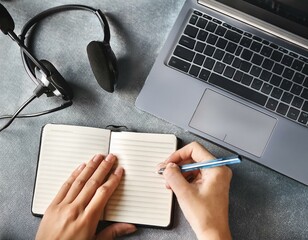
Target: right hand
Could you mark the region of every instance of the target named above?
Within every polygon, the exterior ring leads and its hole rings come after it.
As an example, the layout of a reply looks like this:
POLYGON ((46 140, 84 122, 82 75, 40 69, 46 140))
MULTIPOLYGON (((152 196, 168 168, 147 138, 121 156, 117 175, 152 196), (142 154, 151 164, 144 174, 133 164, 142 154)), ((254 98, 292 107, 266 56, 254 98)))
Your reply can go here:
POLYGON ((228 218, 229 192, 230 182, 232 177, 232 173, 231 169, 225 166, 199 170, 193 172, 182 174, 179 169, 178 165, 215 159, 215 157, 199 144, 195 142, 193 142, 175 152, 163 163, 159 165, 159 168, 166 166, 163 175, 166 181, 166 185, 172 189, 176 196, 185 217, 186 218, 199 239, 222 239, 226 240, 231 239, 231 235, 229 227, 228 218), (189 176, 195 178, 190 183, 184 178, 189 176))

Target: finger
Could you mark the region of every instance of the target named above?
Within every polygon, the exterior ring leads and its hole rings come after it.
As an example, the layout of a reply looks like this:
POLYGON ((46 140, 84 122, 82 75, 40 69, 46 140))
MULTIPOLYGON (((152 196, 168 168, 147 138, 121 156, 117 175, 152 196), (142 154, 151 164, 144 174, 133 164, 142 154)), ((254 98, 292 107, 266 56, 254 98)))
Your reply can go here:
POLYGON ((103 230, 96 236, 96 240, 112 240, 116 238, 116 237, 120 237, 125 235, 130 234, 136 231, 137 229, 134 224, 120 223, 116 223, 107 227, 103 230))
POLYGON ((211 153, 206 150, 203 146, 196 142, 193 142, 189 144, 178 150, 171 155, 165 162, 167 163, 172 162, 177 163, 181 163, 183 164, 189 162, 199 162, 207 160, 210 160, 215 158, 211 153))
POLYGON ((81 191, 88 180, 92 175, 95 171, 99 165, 103 160, 104 156, 100 154, 97 154, 87 163, 85 168, 83 170, 75 180, 72 184, 72 185, 67 194, 64 200, 64 203, 69 203, 73 202, 78 195, 81 191))
POLYGON ((180 171, 179 167, 174 163, 168 163, 166 168, 163 173, 163 175, 166 181, 166 185, 170 187, 178 198, 180 198, 186 195, 188 190, 190 189, 190 185, 189 184, 180 171))
POLYGON ((106 182, 96 190, 95 194, 89 203, 85 210, 86 214, 93 217, 94 218, 99 219, 107 203, 107 202, 119 184, 123 175, 124 169, 119 166, 115 169, 114 173, 111 174, 106 182))
POLYGON ((75 180, 79 175, 85 167, 86 165, 87 164, 83 163, 76 169, 75 169, 66 182, 64 183, 59 191, 53 200, 51 204, 59 204, 66 196, 73 183, 75 180))
POLYGON ((76 204, 83 206, 85 208, 88 204, 94 195, 98 188, 100 188, 103 182, 109 174, 116 160, 115 156, 111 154, 109 154, 106 158, 106 159, 102 161, 96 170, 86 183, 84 187, 80 193, 76 198, 76 204))

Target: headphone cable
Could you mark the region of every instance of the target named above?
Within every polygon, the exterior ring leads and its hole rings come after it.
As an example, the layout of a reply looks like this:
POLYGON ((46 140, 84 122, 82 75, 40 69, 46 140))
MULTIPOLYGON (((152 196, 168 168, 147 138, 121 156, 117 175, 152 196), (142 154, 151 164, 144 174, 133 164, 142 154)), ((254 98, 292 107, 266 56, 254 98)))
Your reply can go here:
POLYGON ((58 107, 51 109, 43 111, 36 113, 23 114, 19 114, 24 108, 34 100, 37 96, 36 94, 33 94, 27 101, 23 103, 21 107, 12 115, 6 115, 0 116, 0 120, 3 119, 10 118, 10 119, 1 129, 0 127, 0 132, 7 128, 16 118, 28 118, 40 116, 44 115, 61 110, 66 108, 72 105, 73 102, 71 100, 66 102, 62 104, 58 107))

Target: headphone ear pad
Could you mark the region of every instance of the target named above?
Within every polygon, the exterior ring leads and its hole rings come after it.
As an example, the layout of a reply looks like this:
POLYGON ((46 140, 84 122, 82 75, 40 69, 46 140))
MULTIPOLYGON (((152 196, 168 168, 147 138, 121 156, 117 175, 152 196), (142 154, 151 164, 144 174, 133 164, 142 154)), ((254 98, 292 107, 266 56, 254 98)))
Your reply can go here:
MULTIPOLYGON (((63 77, 54 66, 53 64, 46 60, 40 60, 43 65, 49 70, 50 74, 50 75, 48 78, 48 79, 54 88, 56 88, 61 94, 63 99, 66 100, 71 100, 73 97, 73 92, 71 88, 64 78, 63 77)), ((53 91, 53 89, 50 90, 53 91)))
POLYGON ((94 75, 98 83, 102 88, 108 92, 113 92, 117 80, 118 72, 117 64, 117 60, 109 44, 107 43, 97 41, 93 41, 88 44, 87 49, 88 58, 94 75))

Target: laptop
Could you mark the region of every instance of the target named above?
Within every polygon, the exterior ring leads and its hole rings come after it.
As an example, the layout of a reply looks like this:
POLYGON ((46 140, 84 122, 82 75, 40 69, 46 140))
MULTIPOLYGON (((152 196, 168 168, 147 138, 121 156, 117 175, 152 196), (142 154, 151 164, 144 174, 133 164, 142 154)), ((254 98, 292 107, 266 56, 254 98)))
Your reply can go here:
POLYGON ((138 108, 176 125, 186 130, 300 182, 308 185, 308 44, 308 2, 304 0, 192 0, 186 0, 184 5, 164 45, 155 62, 135 103, 138 108))

